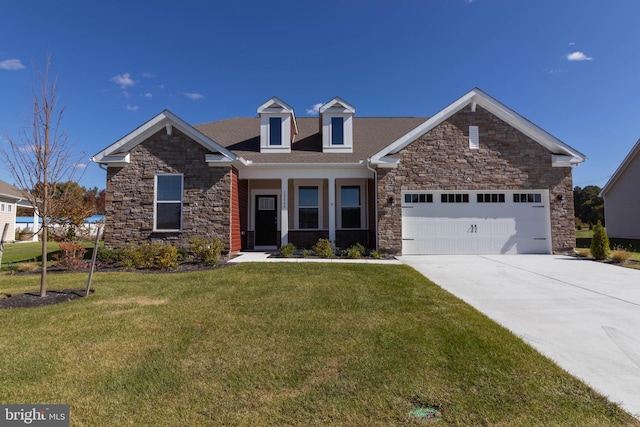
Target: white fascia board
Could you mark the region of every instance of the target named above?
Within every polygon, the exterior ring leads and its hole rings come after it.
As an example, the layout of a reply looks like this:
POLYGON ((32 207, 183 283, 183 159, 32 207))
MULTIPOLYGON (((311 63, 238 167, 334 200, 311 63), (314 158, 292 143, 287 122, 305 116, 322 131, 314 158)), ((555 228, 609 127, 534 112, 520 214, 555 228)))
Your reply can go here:
POLYGON ((345 101, 341 98, 336 96, 331 100, 321 106, 318 113, 322 114, 330 110, 335 109, 335 112, 355 114, 355 108, 350 104, 345 101), (341 104, 343 107, 335 107, 336 104, 341 104))
POLYGON ((229 166, 231 165, 233 161, 222 155, 208 154, 206 154, 205 159, 206 162, 209 166, 214 167, 229 166))
POLYGON ((192 139, 211 151, 215 151, 226 157, 231 161, 235 161, 237 159, 235 155, 228 150, 209 138, 180 118, 168 110, 165 110, 116 142, 92 157, 91 161, 98 163, 107 163, 115 161, 115 158, 125 156, 127 152, 167 125, 170 124, 192 139))
POLYGON ((397 168, 400 162, 400 158, 382 157, 384 158, 375 159, 371 159, 371 164, 376 167, 379 168, 384 168, 388 169, 393 168, 397 168))
POLYGON ((578 151, 567 145, 514 111, 477 88, 475 88, 443 109, 435 115, 382 150, 372 156, 372 160, 376 161, 390 153, 396 153, 446 120, 450 117, 470 104, 480 106, 531 138, 553 153, 560 153, 572 156, 577 160, 573 163, 579 163, 586 160, 586 156, 578 151))
POLYGON ((572 156, 566 155, 560 155, 552 154, 552 167, 570 167, 574 165, 582 162, 582 160, 572 156))
POLYGON ((634 146, 630 151, 617 169, 604 186, 599 194, 600 197, 605 197, 605 195, 614 185, 617 180, 621 177, 624 172, 634 161, 636 157, 640 155, 640 138, 634 146))
POLYGON ((289 105, 277 97, 274 96, 264 103, 257 108, 258 115, 259 114, 271 112, 282 112, 283 109, 287 112, 293 112, 293 108, 289 105), (273 109, 271 106, 276 103, 280 108, 273 109), (268 111, 272 109, 274 111, 268 111))
POLYGON ((327 164, 252 164, 248 166, 243 166, 238 168, 240 179, 324 179, 333 178, 337 179, 356 178, 372 178, 373 174, 371 170, 367 168, 365 162, 360 163, 351 163, 331 164, 329 168, 327 164))

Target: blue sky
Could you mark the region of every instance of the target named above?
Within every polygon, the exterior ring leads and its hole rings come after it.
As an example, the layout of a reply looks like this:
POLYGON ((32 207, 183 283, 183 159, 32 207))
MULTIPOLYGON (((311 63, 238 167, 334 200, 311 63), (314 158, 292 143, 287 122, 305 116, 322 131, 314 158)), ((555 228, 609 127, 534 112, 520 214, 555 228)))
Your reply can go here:
MULTIPOLYGON (((288 1, 112 1, 106 2, 84 1, 9 0, 0 7, 3 35, 0 41, 0 145, 7 147, 5 131, 15 137, 29 110, 30 85, 34 78, 33 64, 43 68, 47 50, 51 54, 60 87, 59 97, 66 106, 63 126, 73 144, 85 153, 86 170, 80 184, 105 188, 106 174, 88 159, 166 108, 193 124, 240 116, 255 117, 257 106, 276 95, 295 108, 297 117, 312 114, 313 106, 339 96, 355 106, 357 116, 431 116, 476 86, 587 156, 589 160, 574 170, 574 185, 604 185, 640 136, 640 25, 640 3, 636 0, 550 0, 288 1)), ((0 165, 0 179, 13 182, 4 165, 0 165)))

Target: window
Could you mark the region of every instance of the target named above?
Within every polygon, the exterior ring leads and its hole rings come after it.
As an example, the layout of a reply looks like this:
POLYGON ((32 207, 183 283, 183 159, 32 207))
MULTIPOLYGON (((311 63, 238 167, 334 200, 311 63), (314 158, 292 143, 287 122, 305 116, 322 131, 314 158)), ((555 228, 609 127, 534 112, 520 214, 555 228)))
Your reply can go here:
POLYGON ((441 203, 469 203, 469 194, 443 194, 445 193, 441 194, 441 203))
POLYGON ((342 117, 331 117, 331 145, 344 145, 344 128, 343 124, 344 122, 342 117))
POLYGON ((419 193, 414 194, 405 194, 405 203, 433 203, 433 195, 429 193, 419 193))
POLYGON ((341 186, 341 196, 340 194, 342 228, 361 228, 361 190, 359 186, 341 186))
POLYGON ((472 149, 478 149, 479 147, 479 131, 478 126, 469 126, 469 148, 472 149))
POLYGON ((156 210, 155 227, 156 230, 181 230, 182 208, 183 175, 156 175, 156 181, 155 206, 156 210))
POLYGON ((520 194, 515 194, 513 195, 513 199, 514 203, 541 203, 541 193, 518 193, 520 194))
POLYGON ((0 205, 0 212, 4 212, 5 210, 5 205, 6 204, 2 203, 0 205))
POLYGON ((298 227, 301 229, 315 229, 319 228, 319 192, 317 186, 300 186, 298 189, 298 227))
POLYGON ((505 194, 501 193, 486 193, 482 194, 477 194, 477 203, 505 203, 505 194))
POLYGON ((12 211, 12 204, 8 204, 7 207, 8 212, 11 213, 12 211))
POLYGON ((269 120, 269 145, 282 145, 282 119, 279 117, 270 117, 269 120))

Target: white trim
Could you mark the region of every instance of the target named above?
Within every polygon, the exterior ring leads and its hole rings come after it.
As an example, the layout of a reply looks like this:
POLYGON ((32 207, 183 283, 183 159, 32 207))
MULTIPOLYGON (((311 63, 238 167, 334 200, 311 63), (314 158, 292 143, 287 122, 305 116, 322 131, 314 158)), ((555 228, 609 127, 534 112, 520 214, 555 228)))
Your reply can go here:
POLYGON ((331 100, 322 105, 319 110, 319 114, 323 114, 327 112, 346 113, 355 114, 355 108, 340 97, 336 96, 331 100))
POLYGON ((276 200, 277 222, 278 222, 277 231, 280 231, 280 227, 281 211, 278 207, 281 203, 282 197, 281 189, 251 189, 250 194, 249 211, 250 209, 249 231, 255 232, 255 197, 260 195, 271 196, 276 196, 276 200))
POLYGON ((133 131, 93 156, 90 160, 95 163, 108 164, 114 166, 123 166, 130 162, 129 151, 150 137, 161 129, 165 129, 169 125, 177 129, 210 151, 219 153, 230 161, 235 161, 239 158, 233 153, 211 139, 168 110, 163 111, 133 131))
POLYGON ((323 213, 324 205, 323 207, 324 195, 324 180, 320 179, 299 179, 294 181, 294 228, 291 230, 298 231, 314 231, 323 230, 323 213), (318 203, 317 207, 318 211, 318 228, 300 228, 299 223, 299 187, 318 187, 318 203))
POLYGON ((477 88, 475 88, 443 109, 420 125, 372 156, 372 165, 376 163, 389 154, 394 154, 398 152, 470 104, 475 103, 523 133, 553 153, 567 155, 573 158, 572 163, 580 163, 586 160, 586 156, 564 143, 533 123, 477 88))
POLYGON ((364 230, 368 229, 367 222, 367 213, 365 192, 367 191, 366 186, 366 182, 364 182, 360 179, 345 179, 343 180, 336 180, 337 191, 336 192, 336 206, 337 226, 337 230, 364 230), (342 187, 359 187, 360 191, 360 228, 344 228, 342 225, 342 207, 341 193, 342 187))
POLYGON ((153 216, 153 232, 179 232, 183 230, 184 210, 183 208, 184 204, 184 174, 178 173, 156 173, 154 177, 154 193, 153 216), (157 229, 157 205, 164 203, 177 203, 177 201, 158 201, 157 197, 158 185, 158 176, 181 176, 181 188, 179 204, 180 204, 180 224, 178 229, 157 229))
POLYGON ((479 149, 479 130, 478 126, 469 126, 469 148, 472 149, 479 149))

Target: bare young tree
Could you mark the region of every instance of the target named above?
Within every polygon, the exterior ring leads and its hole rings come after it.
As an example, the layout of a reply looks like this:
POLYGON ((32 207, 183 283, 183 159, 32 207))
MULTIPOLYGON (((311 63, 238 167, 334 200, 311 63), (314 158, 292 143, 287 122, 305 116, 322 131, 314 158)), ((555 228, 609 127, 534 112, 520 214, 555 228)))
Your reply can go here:
POLYGON ((44 72, 35 67, 36 77, 32 85, 31 97, 32 109, 25 119, 25 125, 19 131, 18 138, 13 138, 7 132, 7 139, 9 143, 9 150, 1 149, 0 153, 4 162, 19 188, 23 189, 28 200, 36 209, 38 215, 42 220, 42 264, 40 290, 40 297, 46 297, 47 255, 47 231, 50 223, 57 183, 71 182, 78 171, 77 165, 85 153, 80 154, 76 161, 71 160, 78 152, 69 144, 67 134, 60 128, 65 106, 58 106, 58 91, 57 78, 50 79, 51 57, 47 54, 44 72))

